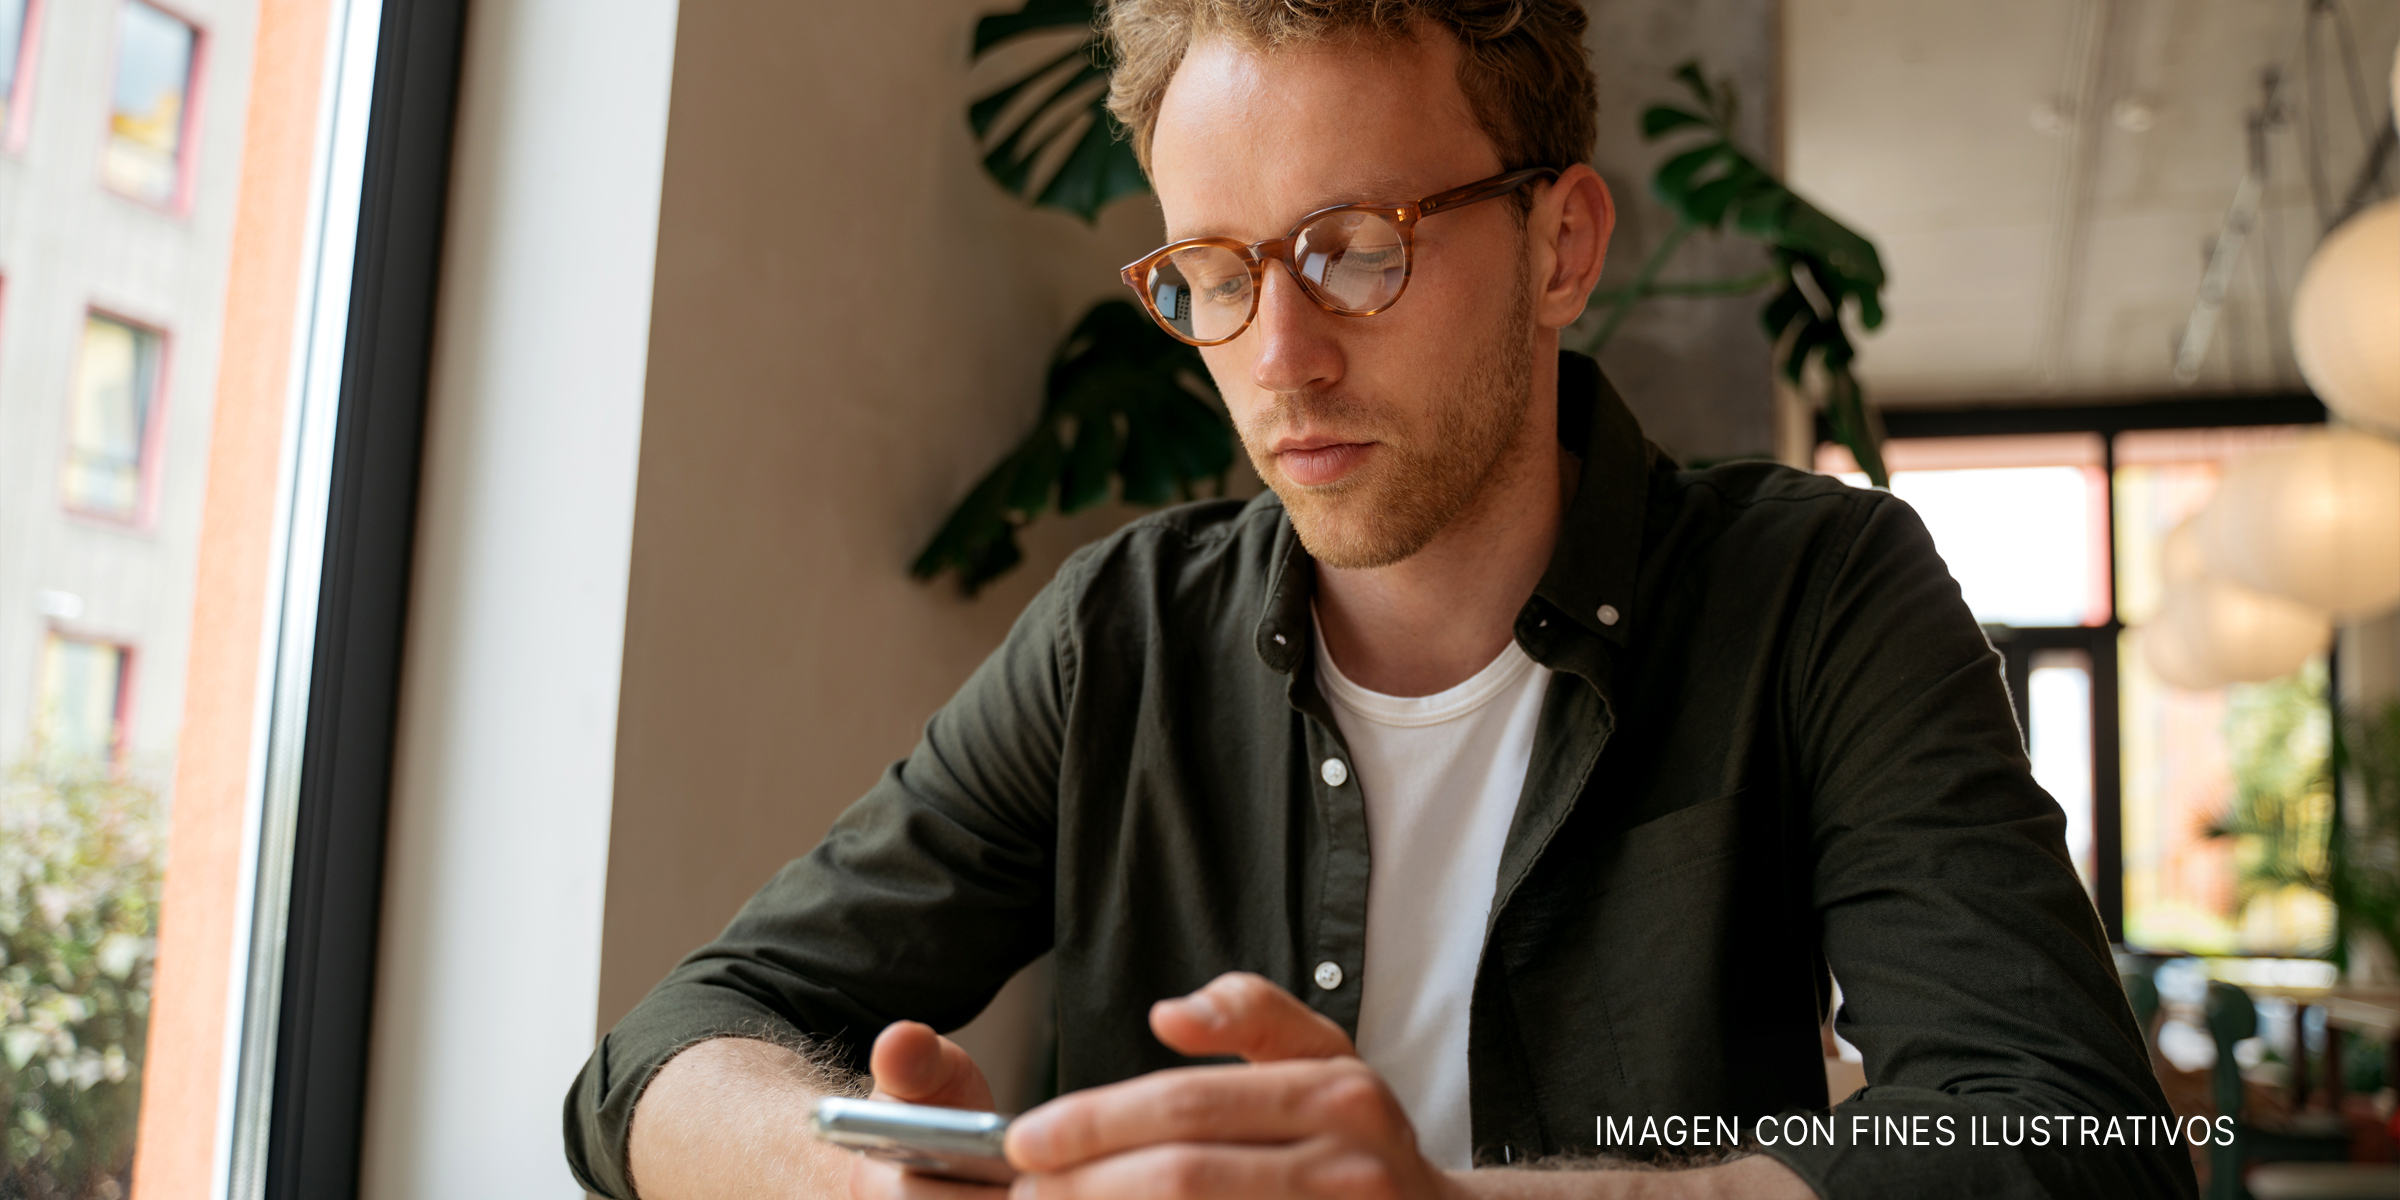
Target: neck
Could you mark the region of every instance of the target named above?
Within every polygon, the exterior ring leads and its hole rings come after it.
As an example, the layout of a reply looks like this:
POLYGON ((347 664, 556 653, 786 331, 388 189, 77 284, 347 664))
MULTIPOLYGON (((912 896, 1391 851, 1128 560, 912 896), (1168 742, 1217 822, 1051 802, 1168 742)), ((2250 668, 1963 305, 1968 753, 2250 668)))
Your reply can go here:
POLYGON ((1363 569, 1318 568, 1316 607, 1321 636, 1343 674, 1366 689, 1394 696, 1427 696, 1458 685, 1491 663, 1513 639, 1515 618, 1547 569, 1576 476, 1557 440, 1557 351, 1552 338, 1546 350, 1537 348, 1532 398, 1518 438, 1476 502, 1417 553, 1391 566, 1363 569))

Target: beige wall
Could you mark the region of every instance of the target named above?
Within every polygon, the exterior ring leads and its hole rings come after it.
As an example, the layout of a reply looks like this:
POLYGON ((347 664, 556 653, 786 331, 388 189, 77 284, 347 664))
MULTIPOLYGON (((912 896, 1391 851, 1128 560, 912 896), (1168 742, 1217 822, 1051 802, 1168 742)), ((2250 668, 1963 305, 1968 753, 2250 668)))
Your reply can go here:
POLYGON ((1121 202, 1095 231, 1063 213, 1029 211, 983 178, 965 121, 968 41, 980 0, 912 0, 859 7, 692 0, 682 5, 668 142, 627 629, 599 1011, 605 1029, 686 951, 710 937, 782 862, 806 852, 992 647, 1069 548, 1110 528, 1114 512, 1038 523, 1025 566, 974 601, 906 577, 906 564, 965 491, 1032 423, 1048 352, 1089 303, 1119 291, 1113 268, 1154 245, 1158 220, 1147 198, 1121 202))
MULTIPOLYGON (((1032 421, 1048 351, 1091 301, 1119 293, 1112 269, 1155 244, 1158 218, 1146 197, 1110 209, 1096 231, 1058 213, 1029 211, 985 180, 963 119, 970 27, 990 0, 911 0, 872 6, 805 6, 747 0, 685 0, 681 12, 663 197, 626 645, 598 1017, 605 1029, 785 861, 806 851, 996 642, 1067 550, 1113 526, 1121 512, 1037 524, 1025 566, 975 601, 906 578, 905 565, 964 491, 1032 421)), ((1698 44, 1720 69, 1766 70, 1771 32, 1761 23, 1699 36, 1700 20, 1759 10, 1768 0, 1721 0, 1694 15, 1661 3, 1626 36, 1624 18, 1594 30, 1610 98, 1604 120, 1631 129, 1639 99, 1662 94, 1668 71, 1698 44), (1640 70, 1611 64, 1637 52, 1650 55, 1640 70)), ((1659 390, 1634 399, 1695 442, 1730 408, 1757 427, 1729 435, 1741 449, 1771 446, 1762 346, 1744 308, 1701 330, 1685 314, 1635 326, 1620 348, 1634 374, 1655 376, 1661 345, 1683 354, 1731 331, 1742 392, 1724 403, 1659 390)), ((1649 165, 1624 135, 1603 144, 1634 164, 1616 173, 1619 190, 1639 193, 1649 165)), ((1037 990, 1019 987, 984 1026, 1019 1024, 1037 990)), ((1021 1045, 1021 1033, 986 1028, 987 1054, 1021 1045)))

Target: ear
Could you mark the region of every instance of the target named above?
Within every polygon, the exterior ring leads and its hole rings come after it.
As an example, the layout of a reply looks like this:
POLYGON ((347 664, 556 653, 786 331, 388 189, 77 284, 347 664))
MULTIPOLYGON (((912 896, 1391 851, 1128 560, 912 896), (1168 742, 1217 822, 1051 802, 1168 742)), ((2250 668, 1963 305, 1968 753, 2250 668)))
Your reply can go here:
POLYGON ((1577 163, 1563 172, 1560 177, 1538 193, 1528 220, 1536 320, 1542 328, 1561 329, 1579 319, 1600 278, 1615 223, 1614 200, 1603 179, 1587 164, 1577 163))

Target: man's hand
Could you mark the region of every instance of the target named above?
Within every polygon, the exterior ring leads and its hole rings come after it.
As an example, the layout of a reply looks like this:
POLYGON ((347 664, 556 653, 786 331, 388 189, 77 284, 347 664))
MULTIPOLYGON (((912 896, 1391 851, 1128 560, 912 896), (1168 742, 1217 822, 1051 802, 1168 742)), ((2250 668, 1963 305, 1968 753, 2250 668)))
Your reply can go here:
POLYGON ((1423 1158, 1407 1115, 1382 1079, 1360 1060, 1340 1027, 1262 977, 1234 972, 1190 995, 1153 1006, 1150 1024, 1163 1043, 1187 1055, 1237 1055, 1253 1065, 1177 1068, 1059 1098, 1013 1122, 1006 1145, 1011 1162, 1027 1173, 1013 1185, 1010 1200, 1284 1200, 1600 1200, 1607 1197, 1814 1199, 1812 1191, 1779 1162, 1758 1156, 1717 1167, 1679 1172, 1482 1170, 1445 1173, 1423 1158))
POLYGON ((1189 1056, 1238 1055, 1254 1065, 1177 1068, 1063 1097, 1019 1118, 1008 1132, 1008 1157, 1028 1174, 1013 1187, 1012 1200, 1141 1200, 1145 1197, 1358 1197, 1370 1200, 1454 1200, 1461 1195, 1448 1177, 1421 1156, 1407 1115, 1383 1081, 1360 1060, 1340 1027, 1261 977, 1239 973, 1223 976, 1190 996, 1157 1004, 1150 1014, 1152 1029, 1166 1045, 1189 1056))
MULTIPOLYGON (((995 1109, 989 1085, 979 1067, 960 1046, 921 1023, 902 1020, 887 1027, 878 1036, 870 1054, 870 1070, 875 1083, 872 1099, 981 1111, 995 1109)), ((941 1179, 910 1172, 889 1163, 861 1155, 853 1158, 848 1187, 853 1200, 999 1200, 1001 1188, 941 1179)))
POLYGON ((873 1099, 959 1109, 994 1111, 993 1097, 981 1069, 960 1046, 921 1023, 902 1020, 884 1028, 871 1049, 870 1068, 874 1083, 873 1099))
MULTIPOLYGON (((697 1200, 765 1196, 832 1200, 846 1192, 867 1198, 903 1194, 928 1200, 966 1196, 997 1200, 999 1191, 913 1176, 819 1140, 808 1133, 809 1110, 821 1095, 848 1093, 850 1080, 803 1057, 790 1048, 763 1041, 723 1038, 690 1046, 662 1067, 638 1102, 629 1139, 629 1164, 642 1200, 697 1200)), ((992 1107, 990 1090, 979 1068, 960 1047, 921 1024, 901 1021, 883 1031, 870 1056, 878 1099, 986 1110, 992 1107)))

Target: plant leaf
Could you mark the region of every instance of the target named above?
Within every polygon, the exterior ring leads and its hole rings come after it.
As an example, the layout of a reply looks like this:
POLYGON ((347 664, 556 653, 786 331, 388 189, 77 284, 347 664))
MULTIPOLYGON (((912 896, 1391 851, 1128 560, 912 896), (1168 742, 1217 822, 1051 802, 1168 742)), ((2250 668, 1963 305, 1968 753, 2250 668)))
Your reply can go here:
POLYGON ((1113 116, 1102 110, 1088 126, 1076 146, 1048 183, 1035 203, 1079 213, 1092 220, 1112 199, 1146 190, 1147 185, 1133 156, 1127 151, 1127 138, 1113 116))
POLYGON ((1653 179, 1652 188, 1655 195, 1671 209, 1681 215, 1685 198, 1696 185, 1696 180, 1701 172, 1733 152, 1732 147, 1723 141, 1713 141, 1696 148, 1677 154, 1660 167, 1653 179))
POLYGON ((1095 28, 1099 7, 1090 0, 1029 0, 1017 12, 988 15, 977 21, 971 55, 978 57, 996 45, 1023 35, 1078 26, 1088 29, 1095 28))
POLYGON ((1152 414, 1144 414, 1143 418, 1129 419, 1127 434, 1118 467, 1122 483, 1122 497, 1128 504, 1161 505, 1174 499, 1176 475, 1169 460, 1170 455, 1152 414))
POLYGON ((911 575, 926 579, 947 569, 957 568, 962 591, 970 596, 993 575, 978 567, 1010 557, 1022 558, 1015 544, 1014 526, 1006 519, 1005 503, 1015 463, 1013 454, 989 472, 944 523, 910 567, 911 575), (1006 552, 994 549, 995 542, 1007 544, 1006 552))
POLYGON ((961 589, 969 594, 1022 560, 1016 532, 1054 501, 1061 512, 1074 512, 1109 498, 1112 475, 1128 503, 1155 504, 1193 495, 1195 485, 1212 478, 1221 483, 1234 458, 1233 432, 1217 407, 1199 352, 1164 333, 1132 302, 1111 300, 1090 309, 1063 340, 1047 374, 1043 410, 1034 430, 968 494, 915 561, 911 572, 922 579, 955 569, 961 589))
POLYGON ((1676 129, 1695 126, 1705 128, 1710 124, 1707 118, 1686 110, 1666 105, 1655 105, 1644 110, 1640 119, 1641 134, 1645 140, 1653 140, 1676 129))
POLYGON ((1673 76, 1682 83, 1700 101, 1703 108, 1713 110, 1716 105, 1716 99, 1700 67, 1697 59, 1686 61, 1675 69, 1673 76))
POLYGON ((1095 223, 1100 211, 1115 200, 1149 188, 1127 136, 1105 108, 1106 89, 1088 86, 1107 77, 1113 66, 1097 33, 1098 4, 1093 0, 1028 0, 1017 12, 988 16, 978 21, 973 48, 976 58, 1016 38, 1080 27, 1087 35, 1079 46, 1018 75, 1012 82, 974 101, 968 108, 969 125, 980 138, 991 142, 982 160, 986 173, 1004 189, 1039 207, 1058 208, 1095 223), (1044 178, 1036 178, 1046 152, 1067 135, 1077 139, 1057 169, 1044 178), (1027 109, 1012 127, 999 128, 1002 116, 1019 107, 1027 109), (1083 69, 1052 77, 1078 55, 1086 61, 1083 69), (1017 103, 1039 84, 1039 102, 1022 106, 1017 103))
POLYGON ((1027 438, 1012 457, 1012 472, 1004 506, 1010 513, 1028 515, 1038 513, 1048 506, 1053 487, 1057 484, 1063 467, 1065 451, 1053 422, 1043 421, 1027 438))
POLYGON ((1772 181, 1745 160, 1737 160, 1726 175, 1694 188, 1684 199, 1682 217, 1696 225, 1713 228, 1721 223, 1729 207, 1745 196, 1758 191, 1762 186, 1775 187, 1772 181))
POLYGON ((973 102, 968 109, 970 127, 978 137, 987 136, 1001 113, 1022 93, 1042 80, 1051 72, 1078 58, 1088 59, 1090 51, 1088 45, 1079 45, 1034 69, 1019 79, 973 102))
MULTIPOLYGON (((1032 186, 1032 175, 1046 149, 1081 123, 1082 114, 1066 115, 1059 107, 1066 95, 1106 74, 1102 69, 1087 62, 1083 68, 1068 76, 1063 83, 1048 93, 1043 102, 992 145, 982 160, 987 173, 1013 193, 1024 196, 1032 186)), ((1038 196, 1033 198, 1038 206, 1042 201, 1038 196)))
POLYGON ((1118 460, 1120 450, 1115 422, 1111 414, 1101 413, 1081 418, 1072 448, 1068 453, 1060 477, 1059 508, 1064 513, 1072 513, 1106 500, 1109 492, 1109 477, 1118 460))

